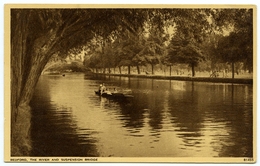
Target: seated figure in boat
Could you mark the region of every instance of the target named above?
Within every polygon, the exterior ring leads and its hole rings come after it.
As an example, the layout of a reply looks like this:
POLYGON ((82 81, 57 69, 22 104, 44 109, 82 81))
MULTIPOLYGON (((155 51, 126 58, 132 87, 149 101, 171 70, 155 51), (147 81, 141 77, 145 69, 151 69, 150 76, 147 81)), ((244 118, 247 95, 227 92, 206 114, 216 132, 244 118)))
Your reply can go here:
POLYGON ((102 92, 108 95, 112 95, 112 93, 108 90, 110 89, 106 89, 102 92))
POLYGON ((113 94, 109 91, 110 90, 105 87, 104 83, 100 85, 99 95, 100 94, 101 95, 105 94, 107 95, 111 95, 113 94))
POLYGON ((101 96, 106 90, 106 86, 105 88, 104 82, 101 87, 101 96))
POLYGON ((103 92, 104 93, 106 89, 105 85, 104 87, 104 82, 102 85, 101 83, 98 89, 98 92, 101 96, 103 92))
POLYGON ((102 89, 102 85, 101 83, 98 90, 99 94, 101 94, 102 89))

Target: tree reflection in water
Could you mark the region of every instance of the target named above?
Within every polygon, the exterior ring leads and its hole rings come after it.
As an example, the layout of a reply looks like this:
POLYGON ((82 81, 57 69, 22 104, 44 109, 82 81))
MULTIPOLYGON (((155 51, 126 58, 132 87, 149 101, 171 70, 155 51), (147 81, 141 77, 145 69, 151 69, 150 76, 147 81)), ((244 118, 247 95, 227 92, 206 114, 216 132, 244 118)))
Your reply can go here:
POLYGON ((63 157, 70 156, 99 156, 95 145, 96 139, 92 137, 93 130, 80 128, 77 124, 76 119, 73 117, 71 108, 54 105, 50 98, 50 88, 51 82, 49 85, 47 81, 54 81, 58 77, 53 77, 48 79, 40 78, 38 83, 38 87, 31 103, 32 109, 32 123, 31 134, 32 144, 33 150, 32 148, 31 156, 59 156, 63 157))

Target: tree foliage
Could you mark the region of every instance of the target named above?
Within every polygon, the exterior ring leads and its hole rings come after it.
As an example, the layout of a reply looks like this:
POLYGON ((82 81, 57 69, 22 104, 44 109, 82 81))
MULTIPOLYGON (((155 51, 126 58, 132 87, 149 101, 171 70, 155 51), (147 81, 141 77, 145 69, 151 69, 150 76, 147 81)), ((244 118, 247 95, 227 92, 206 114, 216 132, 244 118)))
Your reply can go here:
POLYGON ((230 30, 229 34, 225 36, 220 37, 216 43, 217 45, 216 50, 218 57, 219 61, 220 61, 232 64, 232 76, 234 79, 234 63, 239 62, 243 62, 248 70, 252 71, 253 61, 253 9, 238 9, 236 10, 220 10, 218 14, 214 16, 216 20, 217 25, 221 25, 229 28, 230 30))
POLYGON ((191 68, 192 66, 192 76, 195 76, 194 66, 195 68, 199 63, 200 62, 205 60, 205 56, 200 46, 195 40, 182 38, 179 36, 175 36, 171 41, 168 47, 168 53, 166 59, 168 62, 173 63, 181 63, 188 64, 191 68))

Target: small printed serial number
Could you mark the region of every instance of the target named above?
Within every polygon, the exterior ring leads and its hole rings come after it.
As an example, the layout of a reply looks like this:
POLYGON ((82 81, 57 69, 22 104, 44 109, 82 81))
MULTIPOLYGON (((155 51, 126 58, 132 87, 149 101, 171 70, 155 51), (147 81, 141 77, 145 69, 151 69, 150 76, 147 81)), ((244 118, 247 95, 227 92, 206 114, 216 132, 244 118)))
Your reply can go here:
POLYGON ((252 158, 244 158, 244 161, 254 161, 254 159, 252 158))

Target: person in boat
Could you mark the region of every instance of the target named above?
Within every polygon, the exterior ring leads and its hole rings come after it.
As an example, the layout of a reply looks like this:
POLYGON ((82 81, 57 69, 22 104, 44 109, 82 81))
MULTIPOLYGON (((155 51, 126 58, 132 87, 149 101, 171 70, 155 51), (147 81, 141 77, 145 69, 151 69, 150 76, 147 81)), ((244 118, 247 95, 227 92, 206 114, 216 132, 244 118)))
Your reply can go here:
POLYGON ((101 84, 101 89, 100 94, 102 95, 106 90, 106 88, 104 84, 105 83, 101 84))
POLYGON ((104 93, 108 95, 112 95, 112 94, 109 89, 104 89, 106 90, 102 93, 104 93))
POLYGON ((99 94, 101 94, 102 89, 102 85, 101 83, 98 90, 99 94))
POLYGON ((103 82, 102 87, 102 91, 103 93, 106 89, 106 87, 103 82))

